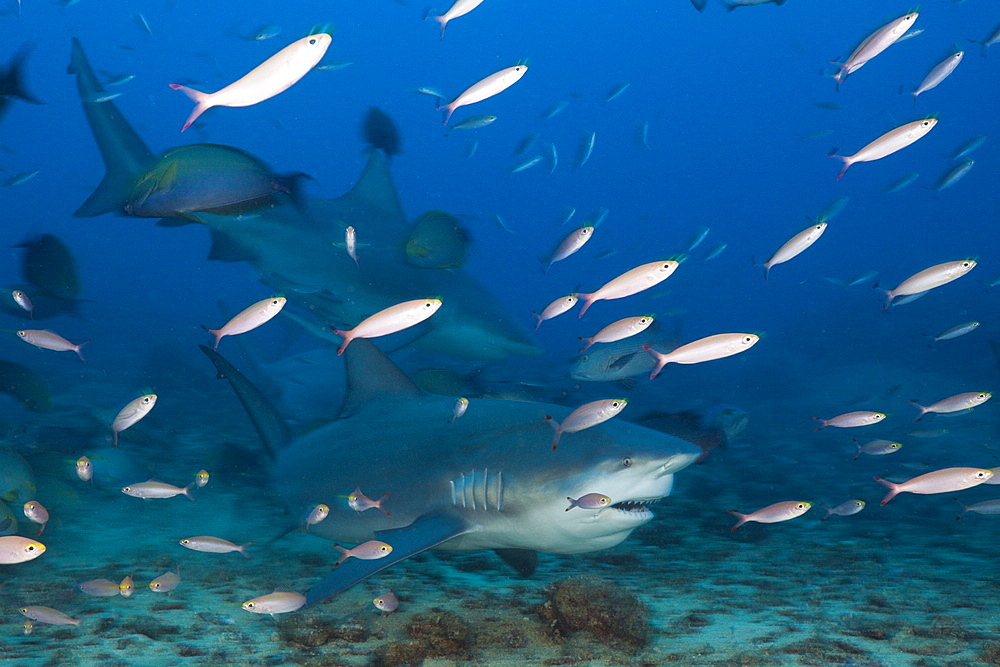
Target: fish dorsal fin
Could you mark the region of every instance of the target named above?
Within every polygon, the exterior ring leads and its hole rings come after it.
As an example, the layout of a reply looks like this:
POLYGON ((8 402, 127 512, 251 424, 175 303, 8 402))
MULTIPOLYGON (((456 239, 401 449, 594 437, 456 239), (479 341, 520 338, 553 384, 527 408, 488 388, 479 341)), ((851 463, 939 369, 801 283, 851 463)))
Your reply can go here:
POLYGON ((79 41, 74 38, 71 62, 67 72, 76 75, 79 93, 83 107, 106 166, 106 175, 85 203, 74 213, 74 217, 90 217, 121 210, 137 179, 148 171, 158 160, 110 100, 99 101, 105 91, 97 79, 79 41))
POLYGON ((388 400, 402 400, 422 397, 422 392, 389 358, 370 341, 366 339, 354 339, 344 353, 346 364, 347 392, 341 412, 342 417, 354 415, 369 406, 388 400))

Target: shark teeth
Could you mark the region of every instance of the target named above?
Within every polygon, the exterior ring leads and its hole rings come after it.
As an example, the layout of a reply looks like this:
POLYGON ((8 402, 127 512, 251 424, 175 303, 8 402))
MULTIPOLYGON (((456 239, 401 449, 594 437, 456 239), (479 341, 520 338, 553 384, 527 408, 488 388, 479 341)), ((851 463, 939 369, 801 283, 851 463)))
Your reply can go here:
POLYGON ((618 502, 611 505, 611 508, 627 512, 649 512, 648 505, 658 502, 661 498, 649 498, 645 499, 636 499, 618 502))

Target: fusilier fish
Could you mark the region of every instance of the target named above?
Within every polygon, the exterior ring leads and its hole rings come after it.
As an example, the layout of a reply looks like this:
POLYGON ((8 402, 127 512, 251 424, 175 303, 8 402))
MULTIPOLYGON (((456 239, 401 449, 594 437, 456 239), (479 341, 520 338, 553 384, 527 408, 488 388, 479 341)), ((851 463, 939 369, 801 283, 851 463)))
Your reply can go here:
POLYGON ((85 456, 81 456, 76 462, 75 467, 77 475, 82 481, 89 482, 92 480, 93 474, 93 465, 89 458, 85 456))
POLYGON ((378 500, 373 500, 361 492, 360 488, 356 488, 348 497, 348 503, 349 507, 357 512, 363 512, 370 509, 377 508, 385 514, 391 516, 391 512, 387 511, 382 505, 388 498, 390 494, 386 493, 378 500))
POLYGON ((460 107, 476 103, 498 94, 513 85, 522 78, 529 68, 523 63, 504 69, 485 78, 474 84, 464 91, 449 104, 437 108, 444 111, 444 124, 447 125, 454 111, 460 107))
POLYGON ((900 191, 909 186, 919 178, 919 173, 911 172, 894 181, 884 188, 883 192, 887 193, 895 193, 900 191))
POLYGON ((672 259, 645 264, 635 268, 621 275, 607 283, 593 293, 577 293, 577 297, 585 303, 577 317, 581 318, 593 303, 600 300, 608 300, 624 298, 650 288, 670 277, 680 264, 672 259))
POLYGON ((485 0, 455 0, 451 7, 442 15, 429 17, 440 23, 440 39, 443 40, 447 24, 452 20, 468 14, 479 6, 485 0))
POLYGON ((1000 514, 1000 500, 993 499, 979 502, 968 506, 962 505, 963 509, 962 513, 957 516, 956 520, 960 519, 968 512, 978 513, 986 515, 996 515, 1000 514))
POLYGON ((888 455, 898 451, 904 446, 900 443, 881 439, 877 439, 862 445, 855 442, 857 449, 856 455, 852 459, 857 460, 861 454, 876 456, 888 455))
POLYGON ((972 321, 963 324, 957 325, 946 330, 937 335, 932 337, 932 341, 927 347, 932 347, 936 343, 942 340, 950 340, 968 334, 975 330, 980 326, 980 322, 976 321, 972 321))
POLYGON ((46 525, 49 520, 49 514, 45 507, 38 501, 30 501, 24 504, 23 509, 24 514, 30 521, 41 525, 36 535, 40 536, 44 530, 46 525))
POLYGON ((397 596, 393 593, 392 589, 387 592, 373 599, 373 603, 375 607, 385 614, 391 613, 397 609, 399 604, 397 596))
POLYGON ((615 99, 621 95, 629 88, 631 84, 626 82, 627 83, 622 83, 615 86, 605 95, 604 100, 605 102, 609 102, 615 99))
POLYGON ((552 450, 555 451, 563 433, 574 433, 594 426, 613 418, 619 414, 628 403, 627 399, 620 398, 616 399, 604 399, 587 403, 577 408, 565 417, 561 423, 554 421, 551 416, 546 415, 546 421, 552 426, 555 431, 552 443, 552 450))
POLYGON ((594 230, 594 226, 585 226, 574 231, 564 238, 560 243, 547 258, 539 258, 543 265, 543 273, 546 273, 554 263, 565 259, 578 251, 592 238, 594 230))
POLYGON ((883 158, 908 146, 925 136, 938 122, 936 118, 929 118, 905 124, 887 132, 852 155, 847 156, 839 155, 833 152, 828 156, 842 160, 844 164, 843 168, 837 177, 838 182, 854 163, 873 161, 883 158))
MULTIPOLYGON (((157 394, 147 394, 133 400, 123 407, 112 422, 111 427, 113 431, 113 446, 117 449, 118 439, 118 434, 132 426, 149 414, 156 402, 157 398, 157 394)), ((80 472, 78 460, 78 474, 80 472)))
POLYGON ((862 41, 859 45, 843 63, 836 63, 840 69, 834 77, 838 88, 849 75, 862 67, 870 60, 881 53, 904 35, 914 25, 919 13, 913 12, 896 19, 875 31, 862 41))
POLYGON ((217 350, 219 343, 223 337, 245 333, 261 326, 273 318, 282 310, 286 303, 286 297, 276 296, 255 303, 242 311, 230 320, 220 329, 205 329, 216 338, 213 349, 217 350))
POLYGON ((343 341, 336 354, 341 355, 353 339, 360 338, 370 338, 383 336, 395 333, 416 325, 428 319, 441 307, 442 303, 441 299, 418 299, 405 302, 392 306, 370 316, 350 330, 340 330, 334 329, 333 333, 341 337, 343 341))
POLYGON ((7 565, 25 562, 35 559, 45 552, 46 546, 37 541, 29 538, 13 535, 8 535, 6 536, 0 536, 0 565, 7 565))
POLYGON ((176 83, 169 84, 172 89, 184 92, 196 105, 182 128, 182 133, 203 113, 210 108, 218 106, 237 107, 251 106, 275 96, 286 90, 307 74, 324 56, 332 40, 332 36, 324 32, 310 35, 290 44, 237 81, 213 93, 204 93, 176 83))
POLYGON ((453 412, 452 416, 447 422, 452 423, 463 416, 467 410, 469 405, 469 399, 462 397, 457 399, 453 407, 453 412))
POLYGON ((846 206, 850 200, 849 196, 842 195, 830 202, 814 220, 818 223, 828 222, 838 215, 846 206))
POLYGON ((619 320, 603 328, 593 336, 588 338, 578 338, 582 341, 586 341, 586 345, 579 351, 583 353, 595 343, 606 343, 618 341, 638 334, 646 330, 653 322, 655 318, 650 315, 645 316, 631 317, 619 320))
POLYGON ((965 160, 957 165, 944 174, 933 189, 938 192, 948 188, 954 185, 960 180, 965 177, 975 164, 973 160, 965 160))
POLYGON ((575 164, 577 168, 580 168, 588 162, 592 154, 596 140, 596 131, 588 131, 581 140, 578 150, 575 164))
POLYGON ((384 542, 377 540, 370 540, 350 549, 345 548, 337 544, 332 545, 341 552, 341 557, 334 563, 335 567, 340 565, 349 558, 356 558, 364 560, 374 560, 383 558, 389 555, 392 550, 392 546, 384 542))
POLYGON ((76 587, 84 594, 95 597, 109 597, 121 595, 119 584, 102 578, 82 582, 76 587))
POLYGON ((37 622, 54 625, 69 625, 80 626, 80 621, 71 617, 64 613, 52 608, 44 606, 27 606, 19 609, 20 613, 30 619, 37 622))
POLYGON ((928 268, 906 279, 895 288, 886 292, 886 300, 882 311, 888 310, 889 305, 898 297, 923 293, 953 281, 965 275, 973 269, 977 263, 973 258, 942 263, 928 268))
POLYGON ((44 330, 19 330, 17 333, 18 337, 26 342, 42 349, 46 349, 54 351, 74 351, 78 356, 82 362, 86 363, 81 352, 81 348, 88 341, 78 344, 74 344, 61 336, 50 331, 44 330))
POLYGON ((305 526, 307 531, 310 525, 315 525, 326 519, 331 509, 325 504, 317 504, 310 508, 305 519, 305 526))
POLYGON ((535 166, 543 160, 543 156, 539 155, 534 155, 525 159, 509 170, 513 174, 522 172, 535 166))
POLYGON ((681 346, 668 353, 660 353, 648 346, 642 347, 656 359, 657 363, 650 376, 651 380, 655 378, 667 363, 691 364, 700 363, 723 358, 743 352, 754 346, 760 340, 758 335, 746 333, 728 333, 709 336, 681 346))
POLYGON ((958 51, 947 58, 934 67, 921 83, 912 93, 914 107, 919 95, 936 87, 955 71, 958 65, 962 60, 964 55, 964 51, 958 51))
POLYGON ((542 322, 566 313, 576 305, 578 298, 576 294, 571 294, 557 299, 548 305, 540 314, 533 312, 532 314, 538 318, 535 326, 534 331, 538 330, 542 322))
POLYGON ((877 423, 885 419, 886 414, 878 412, 868 411, 855 411, 853 412, 845 413, 829 419, 824 419, 817 417, 812 418, 822 423, 813 431, 817 431, 827 427, 848 428, 867 426, 877 423))
POLYGON ((739 518, 737 522, 731 529, 731 533, 747 522, 774 523, 790 520, 803 515, 812 507, 811 503, 803 501, 782 501, 768 506, 748 514, 744 514, 734 510, 727 511, 739 518))
POLYGON ((943 399, 928 406, 919 405, 915 400, 908 401, 913 405, 920 410, 920 414, 912 421, 919 421, 926 413, 951 413, 965 411, 983 404, 992 397, 992 393, 988 392, 966 392, 943 399))
POLYGON ((179 544, 191 550, 209 553, 227 553, 238 552, 248 559, 252 557, 244 550, 253 543, 249 542, 241 545, 237 545, 227 540, 211 536, 195 536, 179 540, 179 544))
POLYGON ((448 130, 459 130, 478 129, 491 124, 497 120, 497 117, 493 115, 477 115, 462 120, 457 123, 448 126, 448 130))
POLYGON ((150 582, 149 587, 153 592, 162 593, 170 592, 178 587, 181 581, 178 567, 173 570, 165 573, 157 577, 150 582))
POLYGON ((200 470, 195 476, 195 483, 198 488, 204 488, 208 484, 210 476, 206 470, 200 470))
POLYGON ((829 517, 834 515, 843 516, 851 516, 860 512, 865 508, 866 502, 862 500, 850 500, 832 508, 827 508, 827 513, 820 521, 826 521, 829 517))
POLYGON ((275 614, 295 612, 307 603, 305 596, 295 592, 278 591, 249 600, 241 605, 243 609, 249 612, 263 614, 270 614, 273 618, 275 614))
POLYGON ((774 266, 788 261, 803 252, 816 242, 825 231, 827 227, 827 222, 820 222, 798 233, 778 249, 774 254, 763 266, 765 270, 765 281, 768 280, 770 269, 774 266))
POLYGON ((15 303, 29 314, 29 319, 33 319, 33 303, 25 292, 21 290, 12 290, 11 296, 15 303))
POLYGON ((121 489, 124 494, 133 497, 145 499, 162 499, 171 498, 179 495, 183 495, 193 502, 196 500, 188 493, 195 485, 194 483, 182 488, 165 483, 153 480, 148 481, 126 486, 121 489))
POLYGON ((965 158, 985 142, 987 136, 981 135, 977 135, 968 141, 959 148, 948 158, 955 161, 965 158))
POLYGON ((906 492, 923 495, 953 492, 970 488, 984 483, 993 477, 993 472, 988 469, 981 469, 965 467, 952 467, 924 474, 901 483, 894 483, 878 477, 873 478, 890 489, 888 493, 880 503, 883 507, 898 494, 906 492))
POLYGON ((574 508, 579 507, 583 509, 598 509, 612 505, 612 499, 605 495, 598 493, 588 493, 577 499, 568 496, 567 499, 571 504, 565 511, 569 511, 574 508))

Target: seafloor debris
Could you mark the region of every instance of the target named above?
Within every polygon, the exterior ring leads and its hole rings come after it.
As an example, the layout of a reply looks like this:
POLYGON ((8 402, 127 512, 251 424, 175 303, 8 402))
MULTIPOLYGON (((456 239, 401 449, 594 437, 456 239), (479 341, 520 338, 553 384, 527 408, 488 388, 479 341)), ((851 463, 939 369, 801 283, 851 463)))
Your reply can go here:
POLYGON ((551 635, 558 638, 577 632, 586 632, 601 642, 618 648, 636 650, 644 647, 648 644, 651 632, 648 609, 632 592, 606 580, 595 577, 565 579, 552 585, 549 599, 537 607, 536 612, 547 624, 551 635))

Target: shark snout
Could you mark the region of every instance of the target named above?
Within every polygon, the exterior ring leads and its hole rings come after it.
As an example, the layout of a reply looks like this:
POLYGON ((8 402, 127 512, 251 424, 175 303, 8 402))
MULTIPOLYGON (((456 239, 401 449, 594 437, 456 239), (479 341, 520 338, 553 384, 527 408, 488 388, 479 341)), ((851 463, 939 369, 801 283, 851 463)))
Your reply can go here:
POLYGON ((702 453, 701 449, 693 445, 691 445, 683 450, 676 453, 666 458, 655 472, 656 476, 660 477, 673 474, 685 468, 699 459, 702 453))

